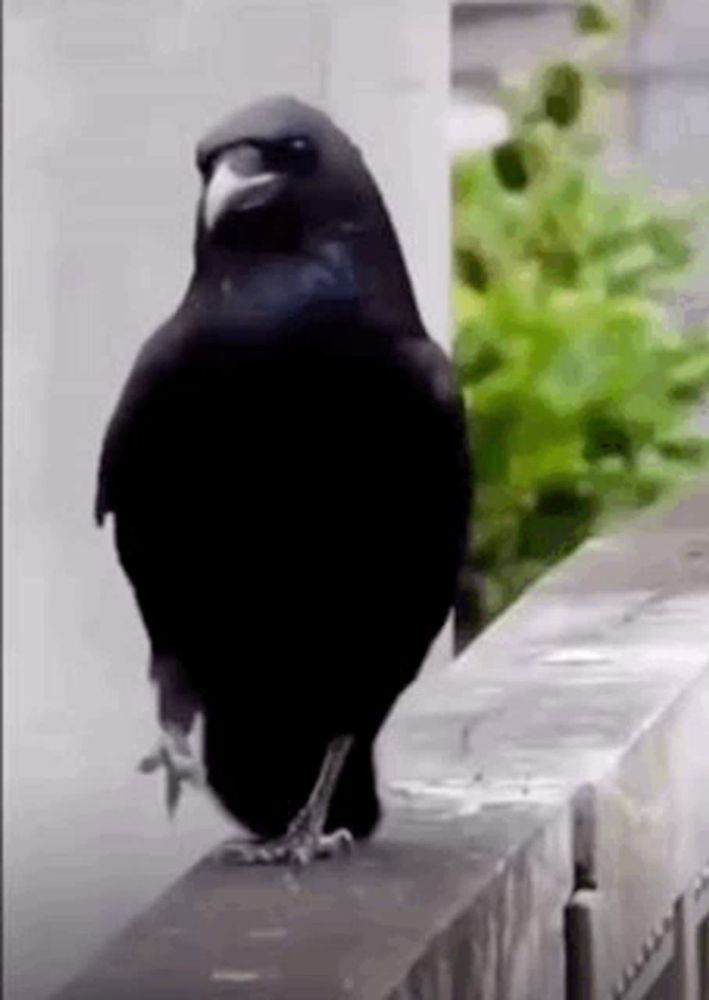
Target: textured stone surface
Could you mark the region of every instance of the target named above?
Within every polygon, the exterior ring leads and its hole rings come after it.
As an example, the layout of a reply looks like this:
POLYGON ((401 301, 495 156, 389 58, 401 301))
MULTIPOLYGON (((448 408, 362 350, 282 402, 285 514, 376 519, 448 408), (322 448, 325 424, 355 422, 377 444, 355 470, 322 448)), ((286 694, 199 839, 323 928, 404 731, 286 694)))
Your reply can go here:
POLYGON ((564 996, 563 913, 577 884, 594 889, 593 930, 601 956, 599 984, 607 991, 709 857, 709 754, 709 489, 705 485, 677 504, 639 519, 624 533, 594 541, 538 586, 449 668, 424 674, 400 701, 380 743, 381 784, 390 808, 380 837, 350 858, 294 875, 280 870, 229 870, 204 862, 133 927, 61 1000, 230 997, 281 998, 470 998, 476 1000, 555 1000, 564 996))
POLYGON ((297 873, 276 869, 228 869, 205 860, 132 928, 75 986, 62 994, 62 1000, 120 1000, 124 998, 194 1000, 201 997, 308 998, 446 997, 459 996, 462 983, 469 983, 469 997, 562 997, 562 967, 548 968, 538 959, 559 936, 562 903, 569 890, 564 874, 569 861, 568 824, 558 821, 539 827, 540 811, 533 806, 511 806, 479 818, 453 817, 392 820, 386 837, 347 859, 297 873), (507 850, 516 857, 503 876, 499 865, 507 850), (547 906, 552 912, 548 927, 539 917, 547 906))

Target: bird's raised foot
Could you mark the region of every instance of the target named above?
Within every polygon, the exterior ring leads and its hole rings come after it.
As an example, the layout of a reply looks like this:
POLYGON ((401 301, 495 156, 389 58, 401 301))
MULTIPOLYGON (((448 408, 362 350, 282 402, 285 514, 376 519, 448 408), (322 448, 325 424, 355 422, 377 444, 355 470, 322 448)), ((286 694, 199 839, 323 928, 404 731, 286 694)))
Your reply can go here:
POLYGON ((193 755, 186 737, 183 733, 166 730, 154 750, 139 762, 138 768, 141 773, 148 774, 152 773, 160 768, 164 768, 166 773, 166 803, 169 814, 173 815, 179 802, 183 785, 187 784, 200 789, 206 785, 204 769, 201 764, 193 755))
POLYGON ((343 828, 335 830, 331 833, 317 833, 298 826, 282 837, 271 841, 259 842, 252 842, 236 839, 227 842, 216 849, 212 856, 213 860, 230 864, 243 865, 289 864, 298 867, 305 867, 317 859, 333 857, 351 851, 354 846, 354 839, 349 831, 343 828))

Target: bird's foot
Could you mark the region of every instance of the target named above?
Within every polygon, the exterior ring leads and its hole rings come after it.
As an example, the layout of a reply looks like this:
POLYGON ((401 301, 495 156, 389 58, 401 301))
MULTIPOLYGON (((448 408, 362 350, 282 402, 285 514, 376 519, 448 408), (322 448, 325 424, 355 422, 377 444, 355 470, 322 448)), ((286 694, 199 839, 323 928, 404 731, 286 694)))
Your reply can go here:
POLYGON ((343 828, 335 830, 331 833, 324 833, 294 824, 283 837, 271 841, 261 842, 248 842, 236 839, 221 845, 213 854, 213 859, 230 864, 243 865, 289 864, 298 867, 305 867, 317 859, 333 857, 351 851, 354 845, 354 839, 349 831, 343 828))
POLYGON ((194 757, 185 734, 179 730, 170 728, 165 730, 156 748, 139 762, 139 770, 146 774, 152 773, 162 767, 166 773, 166 803, 169 815, 173 815, 178 805, 182 790, 185 784, 201 789, 206 783, 204 770, 200 762, 194 757))
POLYGON ((213 857, 224 862, 244 865, 285 863, 302 867, 308 865, 317 858, 330 857, 352 848, 355 840, 347 829, 339 829, 325 834, 324 829, 331 799, 336 783, 352 742, 352 736, 338 736, 330 741, 315 785, 307 802, 289 825, 284 835, 272 841, 260 842, 230 841, 218 848, 213 857))

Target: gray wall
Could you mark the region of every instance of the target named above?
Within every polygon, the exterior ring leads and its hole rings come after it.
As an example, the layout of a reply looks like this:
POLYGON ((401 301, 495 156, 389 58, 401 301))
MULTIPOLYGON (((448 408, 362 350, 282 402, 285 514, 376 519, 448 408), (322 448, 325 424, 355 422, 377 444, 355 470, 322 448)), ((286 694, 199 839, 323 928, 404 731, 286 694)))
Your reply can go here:
POLYGON ((37 1000, 58 987, 111 935, 229 827, 213 806, 196 796, 188 796, 174 825, 166 820, 159 783, 135 774, 136 760, 155 740, 153 704, 146 677, 147 646, 127 587, 116 566, 109 532, 96 532, 91 522, 96 454, 105 422, 139 343, 176 303, 188 276, 196 178, 192 163, 193 142, 211 120, 262 93, 288 91, 328 107, 363 145, 398 220, 425 316, 438 338, 447 335, 448 241, 444 110, 448 85, 448 17, 445 6, 420 0, 361 0, 355 5, 298 2, 250 3, 226 0, 9 0, 5 5, 5 482, 5 684, 6 978, 8 1000, 37 1000))

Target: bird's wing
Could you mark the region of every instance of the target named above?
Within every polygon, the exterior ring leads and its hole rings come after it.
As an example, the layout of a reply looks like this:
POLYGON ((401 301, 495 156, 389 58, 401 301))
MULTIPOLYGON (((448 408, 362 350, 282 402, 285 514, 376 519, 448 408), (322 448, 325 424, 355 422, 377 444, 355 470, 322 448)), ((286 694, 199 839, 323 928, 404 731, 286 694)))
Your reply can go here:
POLYGON ((363 552, 377 549, 377 583, 370 588, 386 602, 388 618, 398 623, 398 636, 418 637, 419 646, 426 648, 444 622, 455 596, 456 581, 464 560, 472 507, 473 472, 468 450, 466 418, 453 367, 443 351, 425 336, 399 336, 393 342, 386 371, 378 391, 368 393, 367 406, 372 422, 365 465, 377 485, 369 504, 367 491, 358 507, 356 524, 349 526, 348 534, 359 538, 363 552))
POLYGON ((140 433, 140 427, 142 420, 165 390, 176 353, 176 336, 172 324, 168 323, 149 338, 140 351, 121 394, 105 433, 100 456, 94 510, 95 522, 101 526, 107 514, 115 510, 116 494, 126 459, 136 435, 140 433))
POLYGON ((473 469, 469 446, 469 439, 467 419, 453 364, 440 347, 431 339, 424 337, 401 340, 400 351, 412 376, 418 385, 420 394, 426 398, 428 411, 435 427, 448 443, 447 453, 455 459, 450 465, 451 473, 460 487, 459 502, 467 517, 471 512, 473 481, 473 469))

